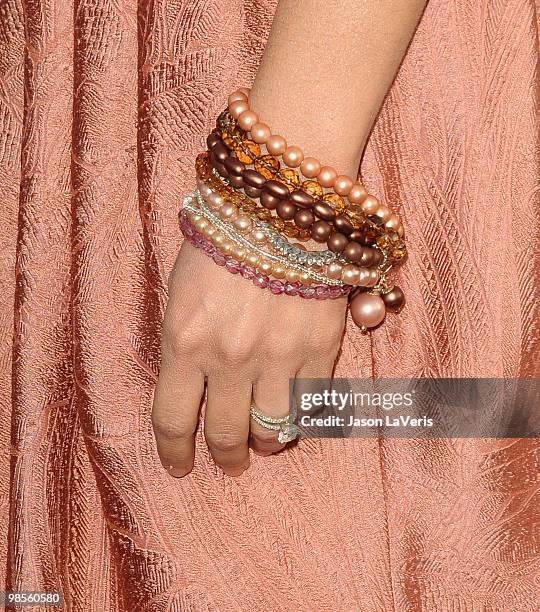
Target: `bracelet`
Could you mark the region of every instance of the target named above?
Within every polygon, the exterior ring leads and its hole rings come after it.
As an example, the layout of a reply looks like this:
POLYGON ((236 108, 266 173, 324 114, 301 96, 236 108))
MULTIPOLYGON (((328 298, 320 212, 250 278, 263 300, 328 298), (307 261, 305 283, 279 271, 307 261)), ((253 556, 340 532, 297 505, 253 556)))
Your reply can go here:
POLYGON ((406 258, 403 226, 397 215, 367 192, 364 186, 312 157, 305 157, 303 151, 270 130, 249 106, 249 90, 241 88, 229 96, 227 108, 218 116, 215 127, 206 139, 208 150, 196 159, 197 191, 185 197, 179 216, 180 227, 186 239, 232 273, 239 274, 261 288, 267 288, 275 294, 297 295, 305 299, 325 299, 348 295, 351 317, 363 332, 377 326, 384 320, 387 310, 399 311, 405 302, 403 292, 389 281, 389 273, 406 258), (300 243, 310 239, 327 244, 326 250, 308 250, 300 243))

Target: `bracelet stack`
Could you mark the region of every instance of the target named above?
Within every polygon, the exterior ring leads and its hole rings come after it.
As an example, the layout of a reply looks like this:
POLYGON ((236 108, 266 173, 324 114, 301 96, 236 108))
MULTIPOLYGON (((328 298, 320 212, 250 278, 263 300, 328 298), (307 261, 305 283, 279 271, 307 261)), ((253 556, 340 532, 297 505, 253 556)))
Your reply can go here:
POLYGON ((366 191, 363 185, 310 157, 306 157, 300 148, 288 144, 282 136, 274 134, 249 106, 249 90, 241 88, 229 96, 227 108, 218 117, 215 128, 207 138, 208 150, 196 157, 197 191, 185 197, 180 216, 180 227, 185 237, 231 273, 238 274, 275 294, 295 295, 307 299, 334 299, 349 295, 352 319, 364 331, 383 322, 387 310, 399 310, 404 302, 403 291, 387 281, 390 271, 405 258, 404 229, 398 216, 366 191), (323 250, 307 250, 303 243, 309 241, 319 243, 323 250))

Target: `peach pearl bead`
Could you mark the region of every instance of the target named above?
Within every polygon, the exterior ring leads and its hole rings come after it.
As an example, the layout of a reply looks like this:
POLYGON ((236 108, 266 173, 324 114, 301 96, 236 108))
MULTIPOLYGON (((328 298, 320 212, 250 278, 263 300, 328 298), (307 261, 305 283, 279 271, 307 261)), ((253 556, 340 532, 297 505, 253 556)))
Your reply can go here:
POLYGON ((245 249, 239 246, 235 246, 232 251, 232 256, 238 261, 242 261, 246 258, 246 253, 245 249))
POLYGON ((285 278, 286 269, 282 266, 279 264, 274 264, 273 267, 273 276, 277 278, 285 278))
POLYGON ((386 228, 391 230, 395 230, 398 228, 399 224, 399 220, 396 214, 391 214, 390 218, 386 221, 385 226, 386 228))
POLYGON ((258 255, 253 253, 251 253, 246 256, 245 261, 248 265, 255 268, 259 264, 259 260, 260 260, 258 255))
POLYGON ((343 266, 342 279, 344 283, 350 285, 354 285, 358 283, 360 275, 358 267, 350 264, 343 266))
POLYGON ((323 166, 318 174, 317 179, 321 186, 329 188, 333 186, 337 178, 337 173, 333 167, 327 166, 323 166))
POLYGON ((361 286, 367 286, 369 282, 370 278, 370 270, 366 268, 359 268, 359 275, 358 284, 361 286))
POLYGON ((247 103, 247 97, 244 93, 237 90, 229 95, 228 99, 228 103, 229 109, 231 104, 237 101, 246 101, 247 103))
POLYGON ((367 293, 360 293, 351 300, 350 307, 351 316, 356 324, 361 327, 370 328, 375 327, 383 321, 385 317, 386 310, 384 302, 380 296, 367 293))
POLYGON ((384 205, 380 205, 375 214, 383 223, 386 223, 390 218, 392 214, 391 210, 386 206, 384 205))
POLYGON ((334 190, 338 195, 347 196, 353 187, 353 183, 351 179, 345 175, 341 175, 336 178, 334 185, 334 190))
POLYGON ((365 200, 368 194, 366 189, 361 183, 355 182, 352 187, 348 195, 348 198, 351 204, 359 204, 365 200))
POLYGON ((246 101, 238 100, 229 105, 229 111, 232 116, 236 119, 238 119, 240 115, 244 112, 249 111, 249 106, 246 101))
POLYGON ((249 217, 243 215, 239 215, 233 222, 233 226, 238 232, 242 234, 246 233, 250 231, 252 227, 252 223, 249 217))
POLYGON ((222 244, 220 248, 222 253, 224 254, 231 255, 235 246, 232 242, 228 241, 227 241, 222 244))
POLYGON ((222 220, 232 220, 236 218, 238 214, 238 209, 234 204, 226 203, 219 208, 218 215, 222 220))
POLYGON ((369 286, 374 286, 379 280, 380 276, 380 272, 376 269, 371 269, 370 272, 370 279, 369 286))
POLYGON ((195 228, 200 231, 202 230, 209 225, 209 222, 203 217, 202 217, 196 221, 195 224, 195 228))
POLYGON ((327 266, 326 273, 329 279, 341 279, 343 267, 340 263, 336 262, 332 262, 327 266))
POLYGON ((211 237, 211 241, 215 246, 220 247, 227 240, 225 236, 222 234, 217 232, 211 237))
POLYGON ((246 87, 239 87, 237 91, 244 94, 246 97, 247 98, 248 98, 250 93, 250 89, 246 87))
POLYGON ((379 207, 379 202, 376 197, 372 195, 368 195, 365 199, 361 204, 361 208, 365 215, 371 215, 375 214, 379 207))
POLYGON ((209 225, 204 228, 203 232, 202 232, 205 237, 210 238, 217 232, 216 228, 210 225, 209 225))
POLYGON ((306 272, 302 273, 300 273, 300 282, 306 285, 312 284, 312 279, 308 273, 306 272))
POLYGON ((292 283, 293 282, 298 282, 300 279, 300 273, 294 269, 290 269, 286 271, 286 275, 285 276, 286 280, 292 283))
POLYGON ((261 261, 258 267, 259 271, 264 274, 268 274, 267 275, 272 273, 272 265, 269 261, 264 260, 262 261, 261 261))
POLYGON ((282 159, 285 164, 290 167, 298 167, 302 163, 304 156, 303 152, 299 147, 295 146, 290 146, 284 151, 282 159))
POLYGON ((278 135, 273 135, 266 141, 266 147, 268 151, 271 155, 277 156, 282 155, 285 151, 287 147, 286 140, 282 136, 278 135))
POLYGON ((267 142, 271 135, 271 132, 269 126, 261 122, 258 122, 252 126, 251 131, 251 137, 253 141, 259 144, 263 144, 267 142))
POLYGON ((321 170, 321 164, 316 158, 312 157, 306 157, 301 164, 300 169, 303 175, 307 178, 314 178, 318 175, 321 170))
POLYGON ((257 230, 252 231, 250 235, 251 239, 258 244, 262 244, 266 243, 266 237, 263 231, 259 229, 255 229, 257 230))
POLYGON ((250 110, 246 110, 239 115, 238 119, 238 123, 241 128, 246 131, 250 131, 251 127, 256 124, 259 120, 257 114, 250 110))

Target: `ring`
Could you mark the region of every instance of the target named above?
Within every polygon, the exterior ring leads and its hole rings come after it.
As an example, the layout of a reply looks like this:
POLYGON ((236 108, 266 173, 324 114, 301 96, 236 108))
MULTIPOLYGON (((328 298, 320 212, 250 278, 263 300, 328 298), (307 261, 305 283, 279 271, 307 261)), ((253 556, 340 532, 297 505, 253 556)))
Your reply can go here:
POLYGON ((258 411, 256 407, 253 404, 250 409, 250 415, 253 420, 264 428, 276 431, 278 431, 277 442, 284 443, 292 441, 297 437, 297 429, 295 424, 290 421, 290 413, 283 417, 274 417, 268 416, 258 411))

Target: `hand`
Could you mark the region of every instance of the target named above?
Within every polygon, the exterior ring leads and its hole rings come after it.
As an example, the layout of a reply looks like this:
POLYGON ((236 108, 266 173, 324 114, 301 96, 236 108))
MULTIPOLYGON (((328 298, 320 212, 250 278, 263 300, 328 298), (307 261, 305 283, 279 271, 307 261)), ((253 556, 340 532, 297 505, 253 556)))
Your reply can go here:
POLYGON ((214 461, 230 476, 240 475, 249 465, 249 445, 257 454, 266 455, 277 452, 286 445, 277 442, 277 432, 263 428, 251 420, 249 413, 252 401, 262 413, 277 417, 286 415, 289 410, 289 378, 330 377, 339 348, 345 323, 346 298, 319 301, 272 294, 219 267, 201 252, 185 241, 176 260, 169 282, 169 299, 163 323, 161 369, 154 397, 152 419, 159 456, 171 475, 181 477, 193 469, 195 449, 195 434, 206 378, 207 396, 204 430, 206 441, 214 461))

